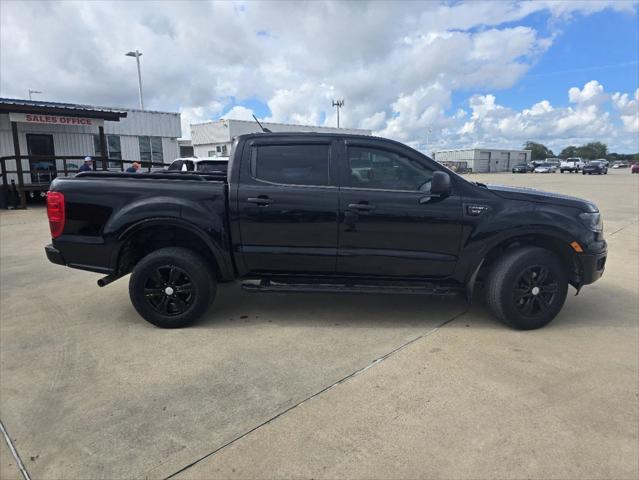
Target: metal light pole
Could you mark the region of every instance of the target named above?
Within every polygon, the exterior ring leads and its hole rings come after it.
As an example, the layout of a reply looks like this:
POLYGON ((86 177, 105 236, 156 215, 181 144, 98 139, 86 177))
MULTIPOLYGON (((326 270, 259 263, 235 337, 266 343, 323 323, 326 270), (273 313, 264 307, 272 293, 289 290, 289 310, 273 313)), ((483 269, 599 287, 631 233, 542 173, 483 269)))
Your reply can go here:
POLYGON ((339 116, 340 108, 344 106, 344 100, 342 99, 340 100, 332 100, 332 106, 336 107, 337 113, 337 128, 340 128, 340 123, 339 116))
POLYGON ((30 89, 28 90, 29 100, 32 100, 32 94, 41 94, 44 92, 30 89))
POLYGON ((426 139, 426 147, 427 151, 428 149, 430 137, 431 132, 432 134, 432 128, 428 128, 427 130, 426 139))
POLYGON ((140 64, 140 57, 143 54, 137 50, 134 51, 131 51, 125 54, 127 56, 134 57, 136 58, 138 78, 139 88, 139 100, 140 110, 144 110, 143 94, 142 87, 141 73, 140 64))

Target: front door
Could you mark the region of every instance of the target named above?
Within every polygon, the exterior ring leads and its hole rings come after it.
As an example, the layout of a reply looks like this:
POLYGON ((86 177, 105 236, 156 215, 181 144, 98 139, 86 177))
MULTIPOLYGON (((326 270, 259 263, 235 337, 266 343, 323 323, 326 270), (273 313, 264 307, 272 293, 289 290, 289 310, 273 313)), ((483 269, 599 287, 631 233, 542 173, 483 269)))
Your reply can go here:
POLYGON ((57 173, 55 160, 47 157, 53 157, 55 154, 54 149, 53 136, 45 134, 26 134, 27 146, 32 183, 49 183, 56 177, 57 173), (43 158, 37 158, 40 156, 46 156, 43 158))
POLYGON ((460 245, 462 214, 461 198, 454 193, 444 198, 430 196, 430 184, 433 172, 440 168, 421 157, 407 150, 395 150, 383 144, 377 146, 349 143, 346 147, 346 159, 340 192, 340 230, 337 271, 342 274, 368 275, 398 277, 442 277, 452 274, 457 261, 460 245))
POLYGON ((282 138, 274 140, 253 140, 244 148, 237 201, 238 205, 241 243, 235 249, 240 252, 247 273, 331 274, 335 273, 337 238, 338 191, 330 163, 332 144, 330 140, 311 142, 303 142, 282 138))

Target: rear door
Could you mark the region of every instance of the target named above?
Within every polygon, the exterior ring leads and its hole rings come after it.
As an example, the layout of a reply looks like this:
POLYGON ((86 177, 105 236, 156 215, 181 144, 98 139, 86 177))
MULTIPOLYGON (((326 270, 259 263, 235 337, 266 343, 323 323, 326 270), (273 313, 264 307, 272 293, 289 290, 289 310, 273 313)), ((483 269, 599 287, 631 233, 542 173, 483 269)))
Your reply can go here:
POLYGON ((335 172, 331 160, 334 156, 334 146, 331 137, 303 140, 304 137, 263 138, 249 140, 243 150, 238 191, 238 208, 241 240, 238 247, 247 273, 292 273, 331 274, 335 273, 337 242, 338 191, 335 172))
POLYGON ((409 149, 383 142, 369 142, 347 141, 345 145, 345 161, 341 162, 342 168, 340 195, 340 230, 337 271, 342 274, 400 277, 443 277, 451 274, 457 262, 461 237, 462 213, 461 196, 453 190, 452 194, 444 198, 430 195, 430 182, 434 171, 438 169, 444 170, 409 149))

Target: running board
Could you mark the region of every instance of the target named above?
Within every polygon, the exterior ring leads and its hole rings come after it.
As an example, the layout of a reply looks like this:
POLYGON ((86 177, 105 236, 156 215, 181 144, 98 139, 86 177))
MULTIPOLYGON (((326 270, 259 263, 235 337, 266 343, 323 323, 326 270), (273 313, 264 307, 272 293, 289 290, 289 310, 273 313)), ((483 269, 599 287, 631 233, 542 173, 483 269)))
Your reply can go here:
POLYGON ((463 288, 450 285, 439 285, 427 283, 412 283, 407 285, 397 284, 378 285, 370 284, 345 284, 323 283, 281 283, 268 280, 263 280, 259 281, 246 281, 242 283, 242 289, 249 292, 266 293, 332 293, 355 294, 367 293, 378 294, 397 294, 428 295, 449 296, 456 295, 463 292, 463 288))

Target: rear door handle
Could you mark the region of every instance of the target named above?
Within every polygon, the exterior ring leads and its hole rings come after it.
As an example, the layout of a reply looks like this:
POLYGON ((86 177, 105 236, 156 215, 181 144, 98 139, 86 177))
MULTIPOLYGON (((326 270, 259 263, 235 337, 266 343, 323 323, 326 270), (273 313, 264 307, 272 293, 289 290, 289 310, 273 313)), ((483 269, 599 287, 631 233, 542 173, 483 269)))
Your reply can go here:
POLYGON ((261 195, 257 197, 251 197, 247 198, 247 202, 257 204, 255 205, 262 206, 267 206, 274 202, 268 196, 264 195, 261 195))
POLYGON ((371 211, 377 208, 373 205, 362 203, 354 203, 348 205, 348 209, 352 210, 361 211, 371 211))

